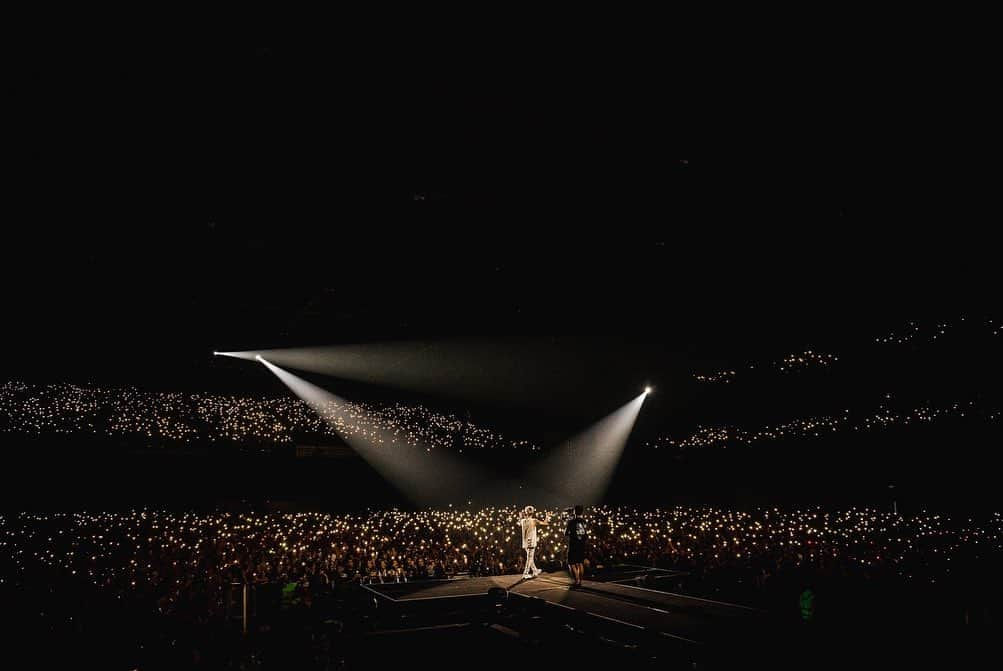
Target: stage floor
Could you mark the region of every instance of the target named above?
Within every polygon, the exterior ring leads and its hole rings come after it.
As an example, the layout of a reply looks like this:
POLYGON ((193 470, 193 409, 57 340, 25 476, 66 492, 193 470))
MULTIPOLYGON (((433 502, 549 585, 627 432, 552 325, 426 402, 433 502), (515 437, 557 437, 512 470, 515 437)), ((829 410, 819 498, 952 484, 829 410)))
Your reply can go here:
POLYGON ((513 575, 365 586, 370 590, 385 599, 404 605, 409 603, 485 596, 492 588, 501 588, 518 597, 541 600, 564 609, 641 630, 647 630, 691 644, 700 644, 721 639, 738 628, 749 629, 765 618, 765 613, 753 608, 611 582, 584 581, 583 589, 570 589, 571 580, 566 573, 556 572, 528 580, 519 575, 513 575))

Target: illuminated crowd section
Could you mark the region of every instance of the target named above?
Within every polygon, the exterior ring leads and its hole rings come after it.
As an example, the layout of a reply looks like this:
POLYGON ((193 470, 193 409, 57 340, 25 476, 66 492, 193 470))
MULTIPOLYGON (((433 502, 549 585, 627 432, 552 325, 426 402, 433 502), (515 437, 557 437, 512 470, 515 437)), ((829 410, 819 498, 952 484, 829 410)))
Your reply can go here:
MULTIPOLYGON (((963 340, 967 338, 975 339, 986 336, 998 339, 1003 331, 1003 321, 992 318, 971 319, 959 317, 952 320, 944 320, 928 323, 910 321, 901 327, 874 338, 867 344, 881 347, 906 345, 913 348, 936 343, 956 334, 963 340)), ((760 362, 746 362, 735 367, 708 372, 694 373, 692 377, 698 382, 710 384, 729 384, 735 382, 741 372, 764 371, 786 374, 829 368, 841 359, 834 353, 821 352, 811 348, 798 352, 789 353, 776 360, 760 362)))
POLYGON ((58 434, 90 434, 111 437, 133 437, 181 442, 194 440, 293 444, 299 435, 320 436, 332 439, 360 437, 381 444, 421 447, 516 448, 539 449, 527 440, 511 440, 497 432, 456 415, 439 412, 418 404, 375 404, 332 401, 318 413, 302 400, 290 397, 263 397, 147 392, 126 388, 104 388, 67 384, 37 385, 9 382, 0 387, 0 430, 31 435, 58 434))
MULTIPOLYGON (((461 416, 437 411, 419 404, 383 404, 329 401, 317 411, 300 398, 235 396, 146 392, 125 388, 114 389, 72 385, 29 385, 10 381, 0 387, 0 431, 29 435, 92 435, 167 442, 222 442, 290 445, 305 437, 335 440, 359 438, 377 446, 402 446, 451 449, 515 449, 539 451, 542 447, 533 441, 513 439, 461 416)), ((927 404, 899 410, 882 405, 868 411, 851 411, 800 418, 778 424, 747 428, 729 425, 703 426, 683 437, 665 434, 644 442, 648 447, 678 449, 756 445, 779 440, 820 438, 840 431, 857 433, 965 417, 990 422, 999 421, 1000 410, 968 400, 941 405, 927 404)))
MULTIPOLYGON (((40 568, 117 591, 123 599, 133 593, 156 594, 159 609, 169 611, 181 591, 195 580, 221 585, 235 575, 252 582, 308 580, 321 575, 328 581, 396 582, 455 575, 499 575, 523 570, 518 507, 450 508, 413 512, 387 510, 353 514, 291 513, 171 513, 145 509, 119 513, 20 514, 0 518, 0 562, 5 563, 4 581, 40 568)), ((760 572, 787 566, 888 572, 909 580, 936 581, 948 576, 964 560, 997 561, 1003 548, 1003 516, 999 513, 963 518, 934 514, 902 515, 857 508, 840 511, 764 508, 749 512, 709 507, 650 509, 597 507, 587 510, 591 568, 623 563, 707 571, 719 568, 760 572)), ((551 509, 551 525, 540 528, 538 562, 553 569, 561 568, 565 546, 561 512, 551 509)))
POLYGON ((696 448, 738 446, 748 446, 782 440, 818 438, 841 431, 858 433, 879 430, 897 426, 922 425, 953 417, 958 418, 970 417, 989 422, 997 422, 1001 414, 998 410, 982 407, 974 401, 964 401, 940 406, 927 404, 904 410, 896 410, 883 405, 868 413, 855 413, 848 409, 839 414, 814 416, 774 425, 768 425, 753 429, 730 426, 715 426, 701 428, 682 439, 665 435, 647 443, 655 448, 696 448))

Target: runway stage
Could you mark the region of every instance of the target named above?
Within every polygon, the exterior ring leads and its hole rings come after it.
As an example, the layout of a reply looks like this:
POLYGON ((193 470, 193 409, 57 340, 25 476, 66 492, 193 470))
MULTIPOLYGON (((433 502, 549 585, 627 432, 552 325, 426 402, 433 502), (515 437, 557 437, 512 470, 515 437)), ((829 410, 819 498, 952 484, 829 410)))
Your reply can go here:
POLYGON ((585 581, 583 589, 570 589, 570 578, 566 573, 557 572, 529 580, 513 575, 365 586, 379 598, 400 608, 430 606, 436 603, 453 608, 460 607, 463 599, 486 600, 489 590, 500 588, 493 593, 498 597, 533 600, 550 607, 549 615, 573 621, 585 618, 674 640, 682 645, 699 646, 747 638, 762 629, 766 620, 765 612, 744 606, 653 590, 617 582, 585 581))

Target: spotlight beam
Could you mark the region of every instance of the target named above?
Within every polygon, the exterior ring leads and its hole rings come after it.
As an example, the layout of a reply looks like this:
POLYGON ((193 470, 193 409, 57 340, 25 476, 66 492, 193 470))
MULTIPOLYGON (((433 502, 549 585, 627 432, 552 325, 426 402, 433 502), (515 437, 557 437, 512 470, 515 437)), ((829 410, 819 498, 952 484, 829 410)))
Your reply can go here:
POLYGON ((254 360, 257 355, 256 352, 250 351, 243 352, 239 351, 235 352, 229 352, 215 351, 212 353, 216 356, 223 356, 248 360, 254 360))
POLYGON ((557 387, 586 388, 589 381, 589 370, 580 364, 590 350, 532 338, 503 338, 499 339, 455 339, 352 344, 340 345, 261 349, 226 354, 252 360, 258 354, 284 369, 319 374, 362 383, 465 400, 475 399, 493 404, 499 401, 508 405, 547 407, 553 403, 552 389, 557 387), (527 371, 532 371, 532 384, 528 384, 527 371))
POLYGON ((343 440, 385 478, 414 503, 425 504, 452 502, 464 495, 476 492, 485 479, 484 475, 441 449, 433 449, 427 446, 399 445, 391 432, 381 429, 377 420, 347 401, 275 365, 258 354, 255 358, 264 365, 298 397, 308 404, 343 440))
POLYGON ((561 445, 546 459, 544 463, 531 477, 538 486, 553 493, 555 500, 544 502, 548 504, 567 505, 578 503, 592 505, 601 503, 619 462, 642 405, 649 392, 644 392, 561 445))

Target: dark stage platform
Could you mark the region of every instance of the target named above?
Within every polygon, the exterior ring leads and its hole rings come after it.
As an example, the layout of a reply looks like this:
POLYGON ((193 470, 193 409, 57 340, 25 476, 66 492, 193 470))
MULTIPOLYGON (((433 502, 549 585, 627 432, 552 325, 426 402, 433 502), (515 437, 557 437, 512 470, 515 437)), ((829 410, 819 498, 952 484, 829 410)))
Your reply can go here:
POLYGON ((697 646, 712 642, 719 642, 737 637, 744 638, 761 628, 766 618, 762 611, 738 605, 648 589, 616 582, 585 581, 581 589, 571 589, 569 575, 559 572, 528 580, 515 575, 365 586, 381 599, 395 603, 398 607, 465 599, 484 598, 492 588, 501 588, 510 597, 539 600, 554 608, 562 610, 569 619, 582 617, 593 618, 624 627, 672 639, 682 644, 697 646))

